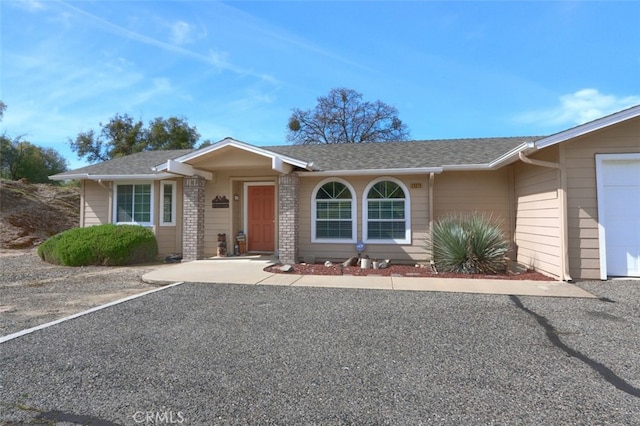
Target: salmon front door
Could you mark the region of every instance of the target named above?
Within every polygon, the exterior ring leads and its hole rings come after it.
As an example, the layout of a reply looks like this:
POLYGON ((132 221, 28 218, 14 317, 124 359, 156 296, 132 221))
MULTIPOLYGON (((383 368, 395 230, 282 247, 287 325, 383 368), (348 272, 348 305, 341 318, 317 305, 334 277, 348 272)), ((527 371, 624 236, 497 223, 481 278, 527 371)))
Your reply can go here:
POLYGON ((248 251, 270 252, 274 252, 275 224, 275 191, 273 185, 249 185, 247 188, 247 223, 248 227, 247 232, 248 251))

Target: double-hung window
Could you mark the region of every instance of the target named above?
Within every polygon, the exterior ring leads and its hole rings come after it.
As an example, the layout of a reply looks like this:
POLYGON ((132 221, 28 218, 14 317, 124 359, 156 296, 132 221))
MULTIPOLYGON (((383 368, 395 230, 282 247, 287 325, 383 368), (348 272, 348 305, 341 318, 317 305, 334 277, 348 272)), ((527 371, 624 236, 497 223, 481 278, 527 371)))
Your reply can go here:
POLYGON ((148 226, 153 225, 152 214, 152 202, 153 198, 152 191, 153 187, 151 183, 137 183, 133 184, 117 184, 116 187, 114 217, 116 223, 133 223, 148 226))
POLYGON ((347 182, 336 179, 329 179, 321 182, 317 185, 314 191, 312 201, 312 212, 313 216, 312 225, 312 242, 355 242, 356 238, 356 217, 354 191, 347 182))
POLYGON ((411 243, 410 213, 410 202, 407 189, 401 182, 393 178, 381 178, 370 183, 365 190, 363 230, 363 234, 367 242, 378 243, 411 243))

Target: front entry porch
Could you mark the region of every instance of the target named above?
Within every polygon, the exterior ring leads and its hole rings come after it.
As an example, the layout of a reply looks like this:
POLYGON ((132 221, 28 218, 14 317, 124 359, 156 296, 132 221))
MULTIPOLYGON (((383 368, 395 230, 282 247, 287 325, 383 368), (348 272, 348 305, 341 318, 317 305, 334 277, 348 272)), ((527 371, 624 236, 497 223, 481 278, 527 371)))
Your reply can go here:
POLYGON ((215 182, 210 182, 199 176, 184 177, 183 257, 184 261, 199 260, 216 255, 216 245, 219 234, 226 234, 227 254, 233 255, 237 237, 241 232, 246 242, 247 253, 273 254, 278 257, 282 263, 296 263, 298 259, 298 193, 299 177, 293 174, 283 174, 269 178, 265 176, 260 179, 228 176, 218 173, 215 182), (223 198, 230 201, 222 208, 207 208, 213 199, 223 198))

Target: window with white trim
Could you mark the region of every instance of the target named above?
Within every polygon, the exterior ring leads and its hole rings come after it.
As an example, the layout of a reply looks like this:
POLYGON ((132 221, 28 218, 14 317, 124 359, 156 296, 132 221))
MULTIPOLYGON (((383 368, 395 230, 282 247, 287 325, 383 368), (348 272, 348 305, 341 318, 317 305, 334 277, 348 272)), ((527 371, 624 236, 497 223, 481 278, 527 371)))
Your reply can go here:
POLYGON ((356 218, 355 201, 354 196, 355 192, 346 181, 333 178, 324 180, 317 185, 313 193, 312 214, 313 214, 312 229, 312 242, 354 242, 356 239, 356 218))
POLYGON ((153 185, 150 183, 137 183, 133 184, 117 184, 115 194, 114 218, 116 223, 132 223, 149 226, 153 225, 152 214, 152 204, 153 198, 152 189, 153 185))
POLYGON ((410 243, 411 238, 410 219, 410 202, 407 189, 402 182, 393 178, 381 178, 370 183, 365 190, 365 194, 363 210, 363 235, 366 242, 390 243, 410 243))
POLYGON ((160 188, 160 195, 161 199, 160 208, 160 226, 175 226, 176 221, 175 217, 176 213, 176 182, 172 181, 162 181, 160 188))

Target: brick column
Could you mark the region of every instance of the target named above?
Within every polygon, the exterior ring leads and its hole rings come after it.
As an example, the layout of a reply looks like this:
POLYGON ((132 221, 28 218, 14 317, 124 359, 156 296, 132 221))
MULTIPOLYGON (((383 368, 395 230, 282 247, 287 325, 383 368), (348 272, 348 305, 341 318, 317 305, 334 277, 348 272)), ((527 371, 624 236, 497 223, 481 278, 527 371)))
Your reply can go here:
POLYGON ((204 258, 204 220, 205 198, 205 188, 206 180, 202 177, 198 176, 184 177, 183 214, 183 260, 188 261, 196 260, 204 258))
POLYGON ((278 199, 279 205, 278 212, 279 258, 281 263, 286 264, 292 264, 298 262, 298 243, 299 223, 298 204, 299 178, 296 174, 279 175, 279 184, 278 199))

